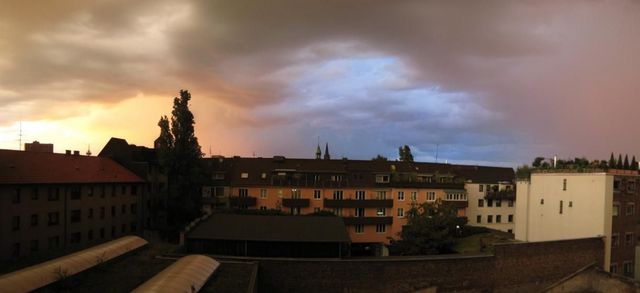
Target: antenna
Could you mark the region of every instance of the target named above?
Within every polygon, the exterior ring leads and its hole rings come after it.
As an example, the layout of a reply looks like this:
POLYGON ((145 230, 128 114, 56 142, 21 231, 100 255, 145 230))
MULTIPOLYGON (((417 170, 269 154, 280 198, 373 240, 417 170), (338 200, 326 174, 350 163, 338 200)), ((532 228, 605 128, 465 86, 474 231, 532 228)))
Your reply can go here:
POLYGON ((87 156, 91 156, 92 154, 90 150, 90 144, 88 144, 88 151, 86 153, 87 156))
POLYGON ((209 155, 212 156, 211 144, 209 147, 209 155))
POLYGON ((436 150, 435 159, 436 163, 438 162, 438 158, 439 144, 436 144, 436 150))

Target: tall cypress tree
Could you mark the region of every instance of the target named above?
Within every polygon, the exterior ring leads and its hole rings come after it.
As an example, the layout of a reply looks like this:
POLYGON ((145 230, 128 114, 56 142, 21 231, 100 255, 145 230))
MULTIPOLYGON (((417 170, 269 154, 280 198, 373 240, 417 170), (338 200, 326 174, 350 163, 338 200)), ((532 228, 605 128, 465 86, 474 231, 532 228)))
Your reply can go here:
POLYGON ((616 168, 618 169, 622 169, 623 167, 623 163, 621 154, 620 153, 616 164, 616 168))
POLYGON ((638 170, 638 163, 635 157, 635 154, 632 158, 631 165, 631 169, 634 170, 638 170))
POLYGON ((612 152, 609 160, 608 167, 610 168, 614 168, 616 167, 616 163, 614 155, 614 153, 612 152))
POLYGON ((626 153, 625 155, 623 168, 627 170, 630 169, 630 165, 629 161, 628 156, 626 153))

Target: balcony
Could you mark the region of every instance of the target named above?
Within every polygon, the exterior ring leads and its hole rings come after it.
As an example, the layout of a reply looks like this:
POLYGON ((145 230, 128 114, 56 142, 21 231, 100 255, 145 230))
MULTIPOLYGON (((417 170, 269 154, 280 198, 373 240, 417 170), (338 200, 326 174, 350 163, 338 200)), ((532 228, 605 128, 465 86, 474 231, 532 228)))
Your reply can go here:
POLYGON ((283 198, 282 201, 282 205, 285 207, 309 207, 310 203, 309 199, 299 199, 287 198, 283 198))
POLYGON ((232 196, 234 197, 229 197, 230 205, 232 207, 245 207, 256 206, 257 201, 255 197, 244 197, 232 196))
POLYGON ((393 207, 393 199, 375 199, 361 200, 345 199, 341 200, 335 199, 324 199, 324 207, 327 208, 389 208, 393 207))
POLYGON ((393 221, 393 217, 388 216, 386 217, 343 217, 344 224, 347 225, 370 225, 385 224, 390 225, 393 221))
POLYGON ((449 200, 445 200, 444 203, 448 205, 451 205, 459 209, 467 208, 468 206, 468 201, 463 201, 449 200))
POLYGON ((488 191, 486 194, 485 198, 488 200, 515 200, 516 198, 516 194, 515 190, 500 190, 498 191, 488 191))

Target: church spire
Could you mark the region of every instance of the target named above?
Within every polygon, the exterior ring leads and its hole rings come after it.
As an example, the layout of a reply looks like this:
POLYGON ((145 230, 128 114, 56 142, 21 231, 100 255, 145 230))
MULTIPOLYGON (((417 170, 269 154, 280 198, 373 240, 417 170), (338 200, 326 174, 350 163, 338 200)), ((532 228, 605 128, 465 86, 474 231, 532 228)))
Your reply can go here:
POLYGON ((327 142, 325 146, 325 150, 324 159, 326 160, 330 160, 331 158, 329 153, 328 144, 327 142))
POLYGON ((315 155, 316 155, 316 159, 318 159, 318 160, 322 158, 322 153, 320 148, 319 143, 318 143, 315 155))

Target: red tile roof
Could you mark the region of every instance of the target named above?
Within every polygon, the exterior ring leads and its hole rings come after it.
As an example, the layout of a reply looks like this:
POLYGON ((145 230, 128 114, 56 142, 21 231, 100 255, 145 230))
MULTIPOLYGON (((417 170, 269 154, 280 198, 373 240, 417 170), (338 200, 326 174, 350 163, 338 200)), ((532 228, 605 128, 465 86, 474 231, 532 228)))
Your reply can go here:
POLYGON ((109 158, 103 157, 96 157, 77 155, 71 155, 51 153, 40 153, 9 150, 0 150, 0 184, 41 184, 64 183, 125 183, 144 182, 141 178, 109 158))

